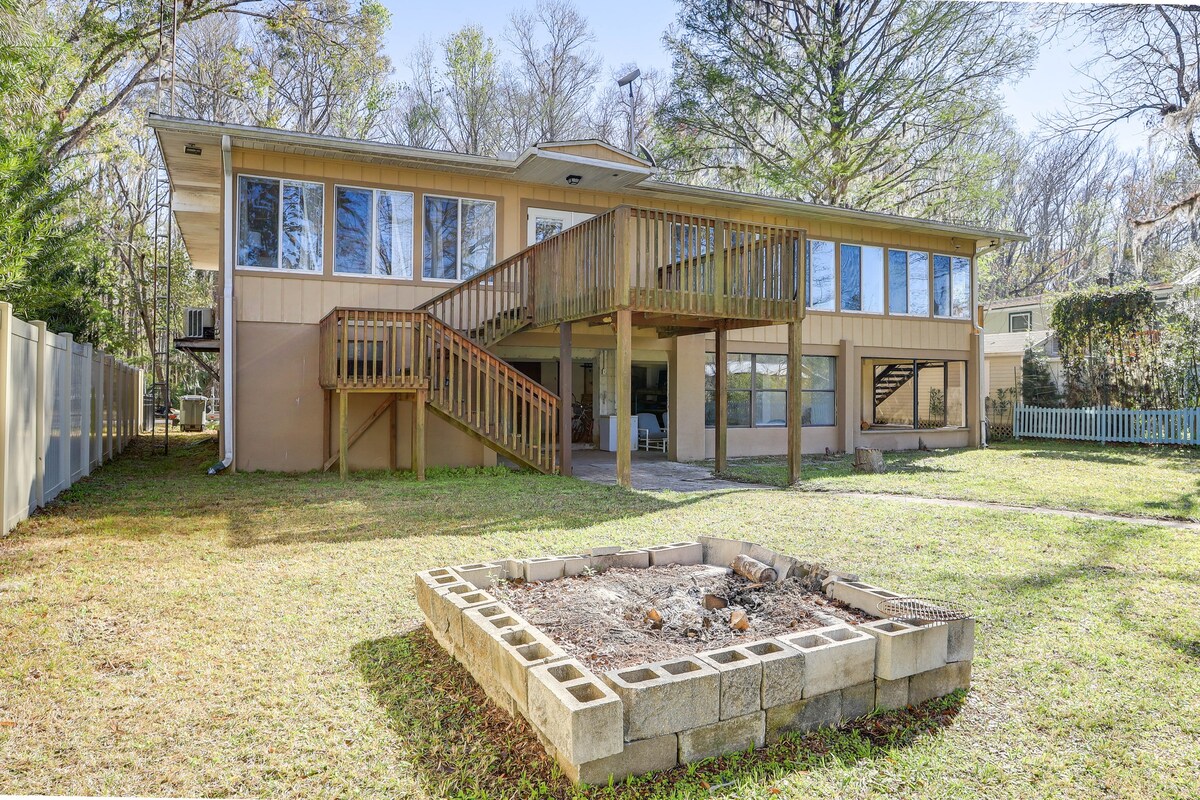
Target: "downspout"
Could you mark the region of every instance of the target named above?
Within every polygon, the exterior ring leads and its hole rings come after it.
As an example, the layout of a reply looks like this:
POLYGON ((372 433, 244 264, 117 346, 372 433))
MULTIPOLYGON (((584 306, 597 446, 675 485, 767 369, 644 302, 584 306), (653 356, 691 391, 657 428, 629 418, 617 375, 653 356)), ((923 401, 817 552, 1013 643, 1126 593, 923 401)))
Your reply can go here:
POLYGON ((223 135, 221 140, 223 175, 222 269, 223 273, 222 316, 222 378, 221 423, 224 435, 224 451, 222 460, 208 469, 208 474, 213 475, 230 468, 234 462, 235 420, 234 381, 234 314, 233 193, 231 139, 229 135, 223 135))
MULTIPOLYGON (((979 417, 978 423, 980 427, 980 448, 988 448, 986 420, 985 416, 986 398, 984 394, 984 383, 983 379, 985 370, 984 331, 978 310, 980 304, 976 303, 975 313, 972 314, 972 330, 977 337, 976 352, 978 368, 978 374, 975 378, 977 384, 978 406, 977 412, 979 417)), ((1000 236, 995 245, 976 252, 972 274, 973 290, 972 297, 978 300, 978 257, 992 251, 1003 247, 1005 243, 1004 237, 1000 236)))

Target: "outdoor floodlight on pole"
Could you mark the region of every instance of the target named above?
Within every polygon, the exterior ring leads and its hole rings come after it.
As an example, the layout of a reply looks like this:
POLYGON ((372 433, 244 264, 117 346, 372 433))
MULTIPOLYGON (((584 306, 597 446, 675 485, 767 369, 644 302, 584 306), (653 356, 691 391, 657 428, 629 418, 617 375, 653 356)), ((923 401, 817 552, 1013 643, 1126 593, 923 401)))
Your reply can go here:
POLYGON ((635 140, 635 97, 632 83, 641 76, 640 69, 636 68, 618 80, 618 84, 620 88, 628 87, 630 104, 629 113, 629 121, 628 152, 634 153, 636 145, 635 140))

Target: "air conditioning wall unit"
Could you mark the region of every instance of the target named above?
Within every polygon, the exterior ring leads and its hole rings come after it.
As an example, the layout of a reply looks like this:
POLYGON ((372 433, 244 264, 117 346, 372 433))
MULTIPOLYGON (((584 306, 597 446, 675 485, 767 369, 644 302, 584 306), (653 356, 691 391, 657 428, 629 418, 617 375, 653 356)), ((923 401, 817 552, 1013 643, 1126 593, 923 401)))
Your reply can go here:
POLYGON ((198 308, 190 307, 185 309, 185 338, 210 339, 215 339, 214 312, 213 308, 198 308))

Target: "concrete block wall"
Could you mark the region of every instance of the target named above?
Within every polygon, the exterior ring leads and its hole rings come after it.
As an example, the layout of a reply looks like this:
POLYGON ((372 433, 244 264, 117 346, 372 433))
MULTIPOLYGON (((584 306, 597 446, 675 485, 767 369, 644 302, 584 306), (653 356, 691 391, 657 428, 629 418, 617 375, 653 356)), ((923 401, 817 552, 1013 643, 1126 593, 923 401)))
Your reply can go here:
POLYGON ((524 716, 568 777, 576 783, 601 784, 778 741, 784 734, 833 726, 879 709, 901 708, 969 687, 975 628, 973 619, 944 622, 878 619, 855 626, 838 620, 824 627, 701 652, 691 656, 610 671, 597 675, 485 589, 502 579, 549 580, 609 567, 699 563, 725 567, 743 553, 775 566, 782 580, 793 576, 866 613, 878 616, 878 600, 902 595, 861 582, 856 574, 842 573, 747 542, 702 536, 700 542, 681 542, 637 550, 597 546, 585 554, 487 562, 423 571, 415 579, 418 603, 436 640, 467 668, 492 701, 512 715, 524 716))

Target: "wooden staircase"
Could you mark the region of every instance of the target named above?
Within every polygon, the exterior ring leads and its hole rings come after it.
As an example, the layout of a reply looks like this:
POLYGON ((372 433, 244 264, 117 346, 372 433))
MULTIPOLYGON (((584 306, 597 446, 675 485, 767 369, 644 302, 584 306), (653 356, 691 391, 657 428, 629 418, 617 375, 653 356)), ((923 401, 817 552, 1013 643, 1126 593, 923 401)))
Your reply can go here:
POLYGON ((915 369, 913 363, 897 363, 888 365, 875 376, 874 385, 874 408, 877 409, 889 398, 912 379, 915 373, 915 369))

